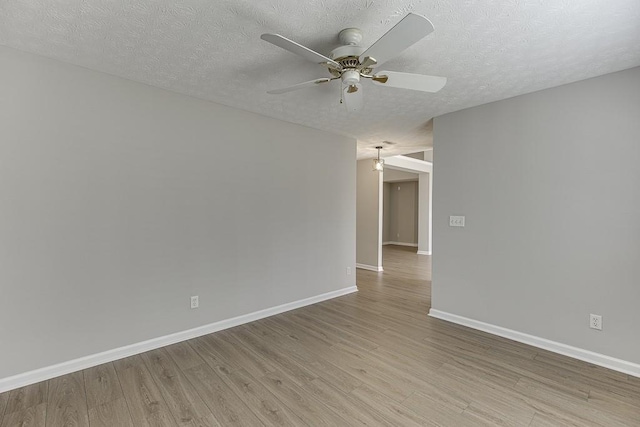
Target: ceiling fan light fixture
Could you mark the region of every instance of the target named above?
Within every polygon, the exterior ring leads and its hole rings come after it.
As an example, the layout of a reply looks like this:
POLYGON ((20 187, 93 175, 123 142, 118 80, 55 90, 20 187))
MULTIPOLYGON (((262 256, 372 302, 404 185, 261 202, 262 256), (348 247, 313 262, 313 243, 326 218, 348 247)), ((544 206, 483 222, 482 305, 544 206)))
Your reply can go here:
POLYGON ((378 153, 377 158, 373 160, 373 170, 378 172, 382 172, 384 169, 384 160, 380 158, 380 150, 384 147, 380 146, 376 146, 375 148, 377 149, 378 153))
POLYGON ((360 72, 357 70, 346 70, 342 72, 341 78, 344 85, 348 85, 351 86, 355 85, 360 82, 360 72))

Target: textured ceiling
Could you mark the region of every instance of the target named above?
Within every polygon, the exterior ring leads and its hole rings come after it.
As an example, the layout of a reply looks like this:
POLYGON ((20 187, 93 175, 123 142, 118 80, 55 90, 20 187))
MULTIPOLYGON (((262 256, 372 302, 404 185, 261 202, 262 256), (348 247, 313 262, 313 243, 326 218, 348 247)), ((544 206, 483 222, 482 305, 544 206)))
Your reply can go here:
POLYGON ((0 0, 0 44, 291 122, 352 136, 359 140, 359 157, 372 157, 376 151, 370 148, 385 140, 397 143, 385 148, 385 154, 407 153, 431 145, 430 119, 441 114, 640 65, 640 0, 578 0, 414 1, 334 0, 312 1, 282 0, 137 0, 0 0), (385 69, 449 77, 448 84, 437 95, 365 84, 365 108, 357 113, 346 113, 338 103, 340 86, 337 82, 283 95, 267 95, 266 90, 327 76, 327 70, 259 39, 262 32, 276 32, 327 55, 338 44, 337 33, 348 26, 363 29, 363 46, 370 45, 410 11, 425 15, 433 22, 436 31, 384 65, 385 69))

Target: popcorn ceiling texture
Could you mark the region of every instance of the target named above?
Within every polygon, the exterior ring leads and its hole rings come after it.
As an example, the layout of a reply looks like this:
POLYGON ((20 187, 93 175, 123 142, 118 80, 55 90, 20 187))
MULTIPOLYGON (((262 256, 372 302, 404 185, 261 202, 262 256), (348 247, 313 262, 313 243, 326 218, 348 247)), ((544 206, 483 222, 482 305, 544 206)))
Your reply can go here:
POLYGON ((360 157, 374 157, 374 146, 385 140, 397 143, 385 149, 386 154, 407 153, 432 144, 428 121, 434 116, 461 109, 640 65, 640 0, 575 0, 417 1, 330 0, 318 1, 275 0, 143 0, 139 1, 109 0, 0 0, 0 44, 130 79, 295 123, 357 137, 360 157), (358 27, 364 32, 363 46, 368 46, 411 11, 427 16, 436 28, 435 32, 384 65, 383 69, 444 76, 450 81, 437 95, 382 87, 364 82, 366 108, 357 113, 347 113, 339 106, 339 82, 281 95, 267 95, 265 91, 329 75, 327 70, 259 39, 263 32, 276 32, 325 54, 338 45, 337 33, 345 27, 358 27))

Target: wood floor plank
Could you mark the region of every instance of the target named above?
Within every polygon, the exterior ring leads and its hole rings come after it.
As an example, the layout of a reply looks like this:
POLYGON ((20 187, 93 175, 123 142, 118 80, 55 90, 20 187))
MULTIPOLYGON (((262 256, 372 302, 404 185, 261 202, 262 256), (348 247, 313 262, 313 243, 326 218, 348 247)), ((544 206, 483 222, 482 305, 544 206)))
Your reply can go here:
MULTIPOLYGON (((469 420, 465 420, 462 415, 467 407, 461 408, 461 405, 453 404, 449 401, 442 399, 434 399, 429 395, 419 392, 414 393, 402 403, 403 406, 433 423, 440 426, 462 426, 474 424, 469 420)), ((478 426, 482 423, 477 422, 478 426)))
POLYGON ((4 410, 5 417, 13 413, 31 408, 47 402, 48 387, 49 383, 44 381, 39 383, 12 390, 9 394, 9 396, 5 411, 4 410))
POLYGON ((452 412, 460 414, 468 407, 471 402, 471 399, 465 397, 456 387, 452 387, 449 385, 444 385, 441 383, 436 383, 434 384, 429 384, 428 388, 422 388, 415 392, 404 401, 402 402, 405 406, 410 407, 420 405, 424 402, 434 403, 443 407, 450 408, 452 412))
POLYGON ((206 337, 201 337, 189 341, 189 345, 205 363, 212 367, 224 367, 229 370, 234 370, 241 369, 240 365, 232 359, 230 359, 225 355, 218 352, 218 347, 206 337))
POLYGON ((567 426, 578 427, 578 424, 567 424, 562 422, 562 420, 554 419, 550 416, 541 414, 537 412, 528 427, 550 427, 567 426))
POLYGON ((368 354, 361 353, 356 349, 341 343, 332 347, 332 352, 323 354, 322 357, 327 358, 330 362, 342 367, 346 367, 352 375, 371 386, 380 390, 389 397, 401 402, 423 385, 422 381, 408 373, 394 367, 380 360, 376 360, 368 354))
POLYGON ((573 395, 584 400, 588 398, 591 387, 582 382, 563 377, 557 369, 552 369, 539 362, 534 359, 524 358, 511 353, 507 354, 502 353, 499 358, 489 353, 484 354, 478 354, 471 358, 466 357, 466 360, 479 365, 490 366, 494 369, 502 372, 506 372, 508 376, 512 375, 529 378, 548 385, 554 388, 561 389, 565 392, 573 395))
POLYGON ((364 384, 351 392, 352 396, 361 401, 379 417, 387 421, 392 425, 405 426, 436 426, 436 424, 429 422, 429 420, 417 414, 405 406, 401 404, 389 399, 386 395, 364 384))
POLYGON ((473 423, 491 425, 528 426, 532 420, 536 412, 531 406, 514 401, 510 396, 506 396, 498 393, 495 395, 486 394, 479 398, 475 398, 464 410, 462 414, 463 418, 469 419, 473 423))
POLYGON ((114 362, 114 366, 129 408, 131 417, 135 426, 152 426, 156 427, 177 426, 177 424, 172 416, 162 395, 146 367, 138 355, 118 361, 114 362))
POLYGON ((377 368, 363 360, 350 357, 342 357, 339 355, 331 355, 327 353, 323 355, 329 362, 344 370, 349 374, 368 386, 385 394, 389 398, 401 403, 416 390, 416 387, 402 383, 397 383, 392 376, 387 373, 386 375, 381 375, 377 368))
POLYGON ((331 409, 315 399, 306 391, 300 387, 287 375, 281 371, 276 371, 267 374, 258 380, 281 401, 292 410, 309 426, 334 426, 345 425, 346 421, 340 417, 331 409))
POLYGON ((448 360, 443 354, 427 349, 417 352, 413 352, 409 349, 405 348, 401 351, 390 345, 384 343, 378 347, 372 355, 386 362, 395 366, 402 366, 413 375, 419 378, 430 379, 432 372, 437 370, 448 360))
POLYGON ((338 341, 323 333, 316 330, 307 329, 303 327, 293 318, 285 316, 283 316, 273 319, 273 322, 278 324, 283 328, 290 330, 289 336, 301 344, 314 351, 323 351, 329 348, 338 342, 338 341))
POLYGON ((326 351, 331 347, 332 343, 324 341, 318 337, 316 337, 301 328, 294 322, 284 317, 276 317, 269 319, 270 325, 278 329, 289 331, 286 335, 289 341, 314 353, 320 353, 326 351))
POLYGON ((46 420, 47 406, 46 402, 37 405, 19 409, 9 414, 5 414, 0 427, 45 427, 46 420))
MULTIPOLYGON (((581 420, 568 418, 562 415, 541 413, 536 413, 534 417, 528 427, 560 427, 558 426, 567 427, 581 427, 595 425, 600 425, 598 424, 586 424, 581 420)), ((600 427, 606 427, 605 425, 600 427)), ((632 427, 631 423, 629 426, 632 427)))
POLYGON ((211 411, 223 426, 259 426, 263 425, 248 407, 217 374, 210 366, 203 363, 203 364, 193 367, 185 371, 185 375, 208 406, 211 411))
POLYGON ((640 426, 640 399, 629 399, 628 396, 622 396, 616 393, 606 392, 595 389, 590 392, 588 399, 590 406, 600 411, 611 414, 619 415, 623 415, 625 419, 629 420, 640 426))
POLYGON ((208 408, 193 386, 181 371, 165 349, 157 349, 141 354, 141 358, 155 381, 170 411, 178 425, 212 427, 221 425, 208 408))
POLYGON ((382 333, 378 340, 383 348, 390 349, 409 357, 419 360, 426 361, 423 356, 427 356, 431 361, 438 366, 450 359, 451 355, 445 351, 431 346, 422 340, 415 340, 405 336, 393 330, 389 329, 382 333))
MULTIPOLYGON (((497 366, 493 364, 483 364, 474 358, 464 357, 457 357, 453 356, 444 366, 451 366, 466 372, 471 372, 476 376, 488 382, 500 385, 506 387, 513 387, 521 380, 522 376, 507 370, 501 369, 497 366)), ((440 370, 444 370, 442 366, 440 370)))
POLYGON ((140 366, 141 360, 139 355, 135 355, 126 357, 112 362, 113 366, 117 373, 122 372, 130 368, 140 366))
POLYGON ((0 393, 0 422, 1 422, 5 412, 5 410, 8 404, 9 398, 9 392, 4 392, 6 393, 0 393))
POLYGON ((436 377, 442 377, 441 381, 452 386, 457 385, 460 394, 471 403, 465 415, 465 420, 475 420, 475 422, 486 424, 489 420, 503 424, 509 424, 508 419, 511 415, 511 410, 517 411, 526 417, 533 413, 539 413, 552 416, 556 419, 563 421, 557 425, 574 425, 594 426, 599 424, 590 421, 579 414, 571 411, 566 411, 557 406, 538 398, 532 393, 519 393, 515 388, 502 386, 493 382, 488 381, 481 376, 476 376, 471 372, 467 372, 458 368, 446 369, 436 373, 436 377))
POLYGON ((205 362, 190 345, 190 341, 185 341, 168 346, 164 348, 168 353, 179 368, 183 371, 200 365, 205 362))
POLYGON ((347 425, 351 426, 360 425, 371 426, 388 424, 381 419, 371 414, 371 410, 350 395, 343 393, 328 383, 319 378, 317 378, 308 383, 305 388, 315 398, 331 409, 345 421, 347 425))
POLYGON ((343 342, 347 342, 351 345, 363 349, 365 352, 377 348, 378 344, 368 339, 353 333, 348 330, 337 327, 316 317, 307 315, 303 313, 296 313, 295 316, 296 321, 299 325, 307 330, 313 330, 325 337, 329 337, 330 341, 334 344, 343 342))
POLYGON ((243 343, 248 349, 256 354, 256 357, 261 357, 265 358, 279 370, 285 370, 290 373, 299 386, 303 386, 317 377, 317 375, 303 364, 298 363, 292 358, 276 346, 271 345, 269 341, 260 336, 253 334, 249 329, 243 328, 236 331, 236 335, 239 341, 243 343))
POLYGON ((46 427, 53 427, 62 426, 67 427, 89 427, 88 412, 84 382, 83 373, 84 372, 80 371, 49 380, 47 407, 46 416, 46 427))
POLYGON ((263 358, 258 358, 251 352, 244 347, 237 339, 231 331, 227 330, 219 333, 206 336, 201 338, 209 341, 215 349, 224 359, 226 363, 246 370, 253 375, 258 377, 275 370, 273 364, 263 358))
POLYGON ((529 398, 532 398, 546 406, 547 412, 556 415, 564 414, 566 418, 579 420, 587 425, 590 423, 611 427, 629 427, 629 421, 614 414, 601 411, 588 403, 588 402, 563 392, 562 390, 553 389, 545 384, 537 382, 528 378, 523 378, 518 383, 515 388, 518 393, 529 398))
POLYGON ((363 383, 358 379, 320 357, 319 353, 315 353, 303 346, 285 336, 276 333, 270 329, 265 330, 259 326, 255 322, 246 326, 253 332, 257 333, 261 331, 265 334, 268 340, 279 349, 286 352, 287 356, 296 362, 300 365, 313 372, 317 377, 321 377, 338 389, 347 393, 363 383))
POLYGON ((134 427, 126 401, 124 397, 113 400, 110 400, 104 403, 89 408, 89 422, 91 427, 134 427))
POLYGON ((224 367, 213 367, 220 377, 247 405, 262 422, 267 425, 286 426, 299 426, 305 424, 299 417, 256 379, 242 369, 231 371, 224 367))
POLYGON ((87 398, 87 406, 89 409, 120 399, 124 397, 121 388, 115 369, 111 362, 84 370, 84 380, 87 398))
POLYGON ((344 304, 348 304, 348 298, 341 298, 328 300, 318 304, 304 308, 306 312, 320 318, 330 321, 334 324, 339 325, 363 336, 368 336, 373 339, 388 328, 379 322, 375 321, 378 313, 365 311, 362 307, 352 306, 352 310, 345 310, 344 304), (362 322, 366 315, 371 316, 371 322, 362 322), (358 315, 348 312, 353 310, 359 313, 358 315), (339 304, 343 304, 342 308, 339 304))
POLYGON ((475 392, 479 393, 483 390, 506 389, 512 389, 515 385, 511 379, 504 379, 483 373, 474 371, 469 365, 459 365, 452 359, 452 363, 446 363, 436 372, 444 379, 456 384, 464 384, 469 392, 475 392))

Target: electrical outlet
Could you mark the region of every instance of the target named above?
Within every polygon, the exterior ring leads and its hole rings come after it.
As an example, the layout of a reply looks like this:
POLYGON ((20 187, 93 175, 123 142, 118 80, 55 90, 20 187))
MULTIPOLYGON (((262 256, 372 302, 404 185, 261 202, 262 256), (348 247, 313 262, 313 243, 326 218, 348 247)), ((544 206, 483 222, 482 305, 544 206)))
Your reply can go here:
POLYGON ((590 325, 589 325, 591 329, 602 330, 602 316, 600 315, 590 314, 590 325))
POLYGON ((454 227, 465 227, 465 216, 450 216, 450 219, 449 226, 454 227))
POLYGON ((199 307, 199 297, 197 296, 191 296, 190 303, 191 301, 191 309, 194 309, 199 307))
POLYGON ((351 275, 351 267, 346 267, 346 273, 347 275, 351 275))

